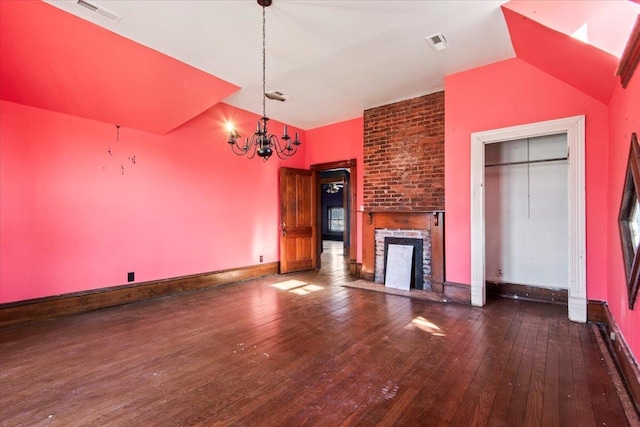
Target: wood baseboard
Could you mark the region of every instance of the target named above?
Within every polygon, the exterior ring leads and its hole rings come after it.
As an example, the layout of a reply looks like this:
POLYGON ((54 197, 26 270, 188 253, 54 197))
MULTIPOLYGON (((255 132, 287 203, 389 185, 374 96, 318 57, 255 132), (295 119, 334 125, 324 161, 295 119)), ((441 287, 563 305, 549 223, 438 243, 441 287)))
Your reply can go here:
POLYGON ((594 323, 600 323, 604 324, 607 323, 607 316, 605 311, 606 303, 603 301, 592 300, 588 300, 587 305, 587 321, 594 323))
POLYGON ((350 275, 356 277, 360 277, 361 267, 362 269, 362 264, 357 262, 353 259, 352 258, 349 262, 349 269, 350 275))
POLYGON ((373 282, 375 278, 374 275, 375 274, 371 272, 364 272, 361 268, 361 271, 359 277, 364 280, 373 282))
POLYGON ((277 275, 279 262, 273 262, 235 269, 231 269, 128 285, 112 287, 10 303, 0 304, 0 327, 18 323, 73 314, 167 296, 184 292, 213 287, 276 274, 277 275))
POLYGON ((603 338, 620 373, 637 412, 640 414, 640 370, 617 325, 610 311, 606 302, 589 300, 588 305, 588 320, 597 323, 601 323, 604 328, 603 338))
POLYGON ((443 285, 443 296, 444 300, 449 301, 470 305, 471 303, 471 287, 470 285, 446 281, 443 285))
POLYGON ((431 283, 431 291, 434 292, 439 293, 443 293, 444 291, 444 283, 432 282, 431 283))
POLYGON ((568 305, 568 291, 561 289, 553 289, 517 284, 486 281, 486 294, 508 298, 551 303, 564 305, 568 305))

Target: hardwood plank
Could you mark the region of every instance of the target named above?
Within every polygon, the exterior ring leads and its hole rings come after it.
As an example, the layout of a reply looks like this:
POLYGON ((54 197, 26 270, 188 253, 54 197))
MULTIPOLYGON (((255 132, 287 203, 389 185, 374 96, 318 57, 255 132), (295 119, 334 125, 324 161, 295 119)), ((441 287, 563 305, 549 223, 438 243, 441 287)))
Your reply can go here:
POLYGON ((559 425, 569 425, 577 421, 577 397, 573 380, 572 365, 572 347, 565 345, 570 342, 569 334, 570 324, 563 315, 558 314, 558 319, 559 325, 558 329, 559 335, 559 343, 566 343, 559 350, 559 366, 563 367, 559 371, 558 383, 559 389, 559 425))
POLYGON ((468 424, 476 426, 487 426, 491 408, 496 396, 502 375, 507 365, 508 360, 514 345, 515 339, 522 325, 522 320, 524 316, 524 311, 516 311, 511 318, 507 322, 509 326, 501 343, 496 346, 497 355, 494 356, 493 362, 491 368, 483 382, 478 381, 475 388, 471 388, 464 399, 465 403, 452 422, 453 425, 459 425, 468 424))
POLYGON ((579 334, 579 329, 576 324, 570 324, 570 338, 572 358, 571 368, 573 375, 573 381, 575 386, 577 419, 583 426, 595 425, 595 418, 588 386, 587 374, 584 365, 584 356, 581 350, 581 344, 579 334))
POLYGON ((232 286, 220 287, 38 322, 24 323, 0 328, 0 425, 239 425, 292 426, 382 425, 477 426, 534 425, 548 426, 629 425, 613 381, 589 325, 570 323, 565 307, 505 299, 490 300, 485 308, 431 302, 342 287, 350 279, 344 256, 329 249, 323 253, 323 265, 332 269, 267 277, 232 286))
POLYGON ((476 348, 483 340, 484 336, 482 332, 486 318, 478 312, 473 312, 474 316, 470 317, 465 324, 470 325, 455 347, 446 352, 440 362, 437 366, 433 375, 425 383, 421 390, 421 396, 420 400, 424 402, 419 418, 430 417, 439 417, 443 402, 449 402, 448 407, 454 406, 454 401, 448 401, 449 397, 455 400, 456 396, 450 396, 450 393, 456 393, 456 390, 450 388, 468 380, 469 371, 466 371, 463 375, 459 373, 459 367, 467 364, 472 357, 476 348))
POLYGON ((640 370, 624 339, 620 339, 621 333, 609 309, 605 305, 604 310, 606 319, 605 326, 606 330, 605 341, 613 357, 614 362, 621 373, 623 380, 628 391, 636 412, 640 414, 640 370))
MULTIPOLYGON (((513 425, 521 424, 525 421, 525 415, 528 395, 531 390, 530 385, 536 344, 538 335, 541 331, 541 319, 537 316, 531 316, 529 321, 531 322, 531 327, 528 332, 519 365, 517 375, 513 384, 511 395, 511 399, 507 416, 507 425, 513 425)), ((530 312, 540 307, 534 306, 529 309, 530 312)))
MULTIPOLYGON (((439 371, 445 367, 448 357, 456 347, 466 345, 465 341, 466 335, 462 334, 452 340, 450 346, 443 336, 430 334, 428 328, 423 329, 418 328, 413 330, 414 335, 427 332, 426 338, 422 339, 428 341, 427 349, 423 347, 417 351, 411 353, 416 356, 406 364, 407 370, 405 374, 397 377, 388 384, 381 384, 375 393, 363 399, 359 406, 358 411, 349 418, 350 422, 358 424, 374 424, 381 421, 392 402, 379 401, 381 390, 384 396, 389 396, 389 388, 393 391, 394 387, 398 386, 396 393, 403 392, 405 388, 419 390, 416 400, 420 404, 415 404, 405 410, 400 421, 401 425, 404 419, 418 420, 422 415, 427 385, 439 371), (449 347, 446 351, 442 351, 442 345, 449 347)), ((448 316, 444 318, 433 313, 425 314, 421 316, 440 328, 436 331, 445 336, 450 336, 450 332, 455 329, 455 325, 467 321, 471 313, 460 310, 451 310, 448 316)), ((397 344, 395 348, 403 348, 397 344)))
POLYGON ((444 425, 453 424, 455 416, 459 416, 460 421, 455 421, 466 424, 471 411, 468 414, 464 409, 467 407, 472 408, 484 383, 484 378, 490 370, 498 353, 504 349, 500 344, 509 330, 503 324, 496 324, 483 328, 483 336, 484 342, 477 346, 471 358, 460 375, 452 376, 456 381, 446 401, 442 406, 436 418, 438 422, 444 425))
MULTIPOLYGON (((546 357, 546 353, 548 341, 548 335, 549 331, 548 327, 541 327, 538 332, 534 353, 533 365, 532 367, 531 378, 528 385, 528 392, 525 412, 523 420, 525 426, 538 426, 543 425, 542 419, 545 408, 543 405, 543 401, 545 382, 546 357)), ((545 310, 545 313, 551 314, 549 310, 545 310)))
POLYGON ((548 327, 548 337, 545 360, 544 383, 542 420, 541 425, 551 427, 559 426, 559 416, 560 412, 559 401, 559 374, 561 367, 559 362, 560 358, 559 353, 561 344, 559 341, 559 317, 565 318, 565 311, 557 311, 549 315, 548 327))
MULTIPOLYGON (((370 382, 364 390, 361 382, 356 381, 358 374, 365 366, 378 365, 378 377, 384 377, 390 374, 384 370, 385 364, 380 364, 381 353, 370 353, 371 349, 377 348, 373 344, 386 338, 376 333, 369 335, 362 343, 362 347, 356 346, 358 355, 366 362, 356 365, 345 365, 341 363, 340 371, 333 381, 329 381, 314 387, 310 387, 309 393, 298 398, 296 404, 291 407, 291 421, 295 424, 315 425, 321 420, 315 420, 316 416, 323 414, 322 409, 332 402, 345 402, 338 409, 331 412, 331 416, 340 420, 342 415, 347 416, 353 411, 354 404, 358 399, 358 395, 376 386, 376 382, 370 382), (316 408, 319 412, 315 415, 309 414, 308 407, 316 408)), ((401 328, 412 320, 404 315, 390 319, 390 326, 395 329, 401 328)), ((354 353, 340 355, 341 361, 347 361, 354 357, 354 353)), ((382 357, 383 361, 394 364, 395 360, 391 357, 382 357)), ((395 303, 408 304, 409 300, 396 299, 395 303)))
MULTIPOLYGON (((325 364, 322 374, 319 378, 325 379, 330 378, 330 380, 318 382, 307 379, 303 382, 310 385, 301 395, 299 390, 291 390, 292 394, 285 399, 275 396, 266 400, 259 406, 250 404, 248 410, 257 414, 261 414, 283 401, 286 402, 283 408, 286 412, 287 417, 293 420, 306 417, 305 408, 309 406, 318 408, 323 407, 322 403, 335 394, 343 392, 346 385, 357 384, 354 380, 354 375, 360 367, 359 365, 351 365, 347 362, 357 356, 366 359, 366 352, 372 343, 381 339, 380 331, 376 332, 378 325, 374 322, 362 325, 365 339, 356 345, 345 345, 346 343, 336 347, 342 351, 336 352, 331 352, 330 363, 325 364)), ((306 368, 312 369, 318 365, 319 361, 315 360, 306 368)), ((400 299, 394 303, 404 303, 400 299)), ((345 401, 340 398, 335 401, 345 401)))
POLYGON ((234 269, 211 272, 187 276, 93 290, 0 305, 0 327, 18 323, 85 312, 103 308, 117 306, 180 293, 228 284, 275 274, 278 270, 278 262, 234 269))
POLYGON ((506 425, 506 422, 510 406, 513 386, 516 382, 520 363, 527 339, 533 326, 528 312, 527 307, 522 307, 523 317, 522 323, 525 327, 520 329, 509 353, 509 358, 503 372, 493 404, 491 408, 487 425, 506 425))
POLYGON ((624 409, 617 394, 616 389, 611 379, 604 357, 601 353, 592 329, 580 328, 579 333, 584 361, 584 369, 587 374, 588 388, 591 399, 595 421, 595 425, 605 425, 626 426, 630 424, 626 416, 624 416, 624 409))

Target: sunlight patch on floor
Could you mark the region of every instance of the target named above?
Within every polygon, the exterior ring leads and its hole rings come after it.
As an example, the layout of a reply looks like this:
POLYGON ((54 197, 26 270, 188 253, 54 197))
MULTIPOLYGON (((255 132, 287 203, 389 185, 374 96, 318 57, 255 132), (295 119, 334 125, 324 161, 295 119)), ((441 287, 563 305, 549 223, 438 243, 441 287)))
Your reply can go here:
POLYGON ((414 318, 411 322, 407 327, 414 327, 424 331, 430 333, 434 336, 446 336, 446 334, 435 324, 427 320, 421 316, 417 316, 419 317, 414 318))
POLYGON ((300 287, 305 285, 308 283, 298 280, 290 280, 270 285, 281 290, 288 290, 300 287))
POLYGON ((288 291, 295 294, 300 295, 304 295, 324 289, 323 287, 316 285, 312 284, 308 284, 307 282, 296 280, 290 280, 270 285, 278 289, 288 291))

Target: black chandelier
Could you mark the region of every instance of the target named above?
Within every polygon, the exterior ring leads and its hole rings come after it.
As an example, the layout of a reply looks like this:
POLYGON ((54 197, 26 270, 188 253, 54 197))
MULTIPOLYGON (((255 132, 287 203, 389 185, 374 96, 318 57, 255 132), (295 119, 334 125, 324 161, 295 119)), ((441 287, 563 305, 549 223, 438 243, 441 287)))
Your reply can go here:
POLYGON ((282 139, 282 143, 276 135, 268 133, 267 126, 269 119, 266 115, 266 25, 265 14, 266 8, 272 4, 272 0, 257 0, 257 2, 262 8, 262 96, 263 94, 262 102, 263 112, 262 117, 257 123, 257 128, 254 134, 249 138, 245 138, 245 143, 241 146, 238 142, 240 135, 232 125, 228 124, 229 137, 228 142, 231 146, 233 153, 239 155, 247 155, 250 160, 256 155, 266 161, 269 159, 274 152, 280 159, 285 159, 295 154, 300 143, 297 132, 293 141, 287 132, 287 127, 285 124, 282 139))

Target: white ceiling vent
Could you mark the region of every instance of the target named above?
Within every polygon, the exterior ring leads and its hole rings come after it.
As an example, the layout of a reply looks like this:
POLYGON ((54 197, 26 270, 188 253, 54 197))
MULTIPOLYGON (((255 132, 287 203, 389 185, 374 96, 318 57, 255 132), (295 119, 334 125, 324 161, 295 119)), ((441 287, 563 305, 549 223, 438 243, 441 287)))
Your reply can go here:
POLYGON ((266 92, 265 95, 266 97, 272 100, 275 100, 283 102, 289 99, 291 97, 287 95, 280 91, 269 91, 271 92, 266 92))
POLYGON ((85 0, 77 0, 77 4, 86 8, 114 22, 118 23, 123 17, 109 10, 99 6, 89 1, 85 0))
POLYGON ((447 48, 448 48, 448 44, 445 38, 442 33, 436 33, 425 38, 427 41, 435 51, 441 51, 447 48))

